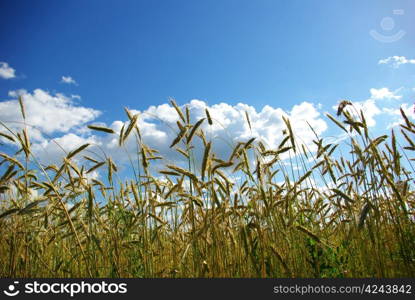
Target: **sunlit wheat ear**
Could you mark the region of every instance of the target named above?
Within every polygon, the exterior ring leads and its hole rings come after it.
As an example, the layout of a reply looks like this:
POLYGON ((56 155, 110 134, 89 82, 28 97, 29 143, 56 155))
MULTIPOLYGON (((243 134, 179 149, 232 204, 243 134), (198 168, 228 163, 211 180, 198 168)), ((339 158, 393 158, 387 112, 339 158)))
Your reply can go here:
POLYGON ((173 185, 170 189, 163 198, 168 199, 174 192, 178 191, 181 187, 182 181, 179 181, 177 184, 173 185))
POLYGON ((10 215, 14 214, 20 211, 20 209, 18 208, 14 208, 7 210, 0 214, 0 219, 5 218, 10 215))
POLYGON ((84 158, 89 161, 95 163, 99 163, 99 161, 89 156, 84 155, 83 158, 84 158))
POLYGON ((340 190, 338 189, 332 189, 333 192, 341 197, 348 202, 353 204, 354 202, 355 204, 355 200, 354 200, 346 194, 340 190))
POLYGON ((370 209, 370 204, 368 203, 366 203, 363 208, 360 214, 358 225, 358 228, 361 229, 363 228, 364 224, 365 221, 370 209))
POLYGON ((162 170, 158 172, 161 174, 175 176, 181 176, 183 175, 177 172, 165 170, 162 170))
POLYGON ((296 228, 297 229, 300 231, 304 233, 317 242, 321 242, 319 237, 315 234, 303 226, 299 225, 297 225, 296 228))
POLYGON ((125 122, 122 126, 122 127, 120 131, 118 142, 118 145, 121 147, 123 144, 123 139, 125 126, 125 122))
POLYGON ((299 185, 297 186, 301 185, 301 183, 311 175, 313 171, 311 170, 308 171, 300 178, 295 182, 295 185, 299 185))
POLYGON ((113 129, 101 126, 93 125, 88 125, 87 127, 92 130, 99 131, 107 133, 113 134, 115 133, 113 129))
POLYGON ((152 218, 156 220, 162 224, 164 225, 168 223, 167 222, 163 220, 159 217, 151 213, 147 214, 152 218))
POLYGON ((243 144, 242 142, 238 142, 237 144, 232 151, 232 152, 228 160, 229 161, 233 161, 234 158, 237 157, 238 153, 239 153, 240 149, 243 144))
POLYGON ((0 136, 5 138, 13 142, 15 142, 15 139, 11 136, 7 134, 0 132, 0 136))
POLYGON ((202 140, 204 148, 205 146, 206 148, 207 142, 206 137, 204 132, 203 130, 199 130, 196 132, 196 136, 197 136, 202 140))
POLYGON ((69 159, 73 157, 88 147, 89 147, 89 145, 91 144, 87 143, 82 145, 81 146, 74 150, 69 153, 66 157, 66 159, 69 159))
POLYGON ((271 249, 272 251, 278 259, 281 264, 283 267, 285 272, 288 277, 293 277, 292 273, 285 261, 281 255, 275 247, 271 246, 271 249))
POLYGON ((120 144, 124 144, 130 134, 135 127, 138 120, 138 114, 131 116, 130 112, 126 109, 128 115, 130 119, 130 122, 122 137, 122 143, 120 144))
POLYGON ((290 121, 289 119, 282 116, 282 118, 288 130, 288 132, 289 138, 291 142, 291 146, 294 152, 296 153, 296 147, 294 135, 291 125, 290 121))
POLYGON ((191 141, 193 137, 196 132, 196 131, 201 125, 205 119, 206 118, 204 118, 200 119, 195 125, 194 124, 187 138, 187 143, 188 145, 191 141))
POLYGON ((214 166, 211 171, 211 174, 214 174, 216 170, 220 168, 224 168, 229 167, 233 165, 233 162, 222 162, 224 163, 220 163, 214 166))
POLYGON ((114 162, 113 162, 111 158, 108 158, 106 162, 107 166, 108 174, 108 181, 111 182, 112 182, 113 174, 113 172, 117 172, 117 167, 114 162))
POLYGON ((1 185, 3 183, 5 183, 15 175, 17 174, 17 170, 15 170, 15 165, 13 164, 9 165, 9 166, 1 177, 0 179, 0 193, 4 193, 5 191, 9 189, 9 187, 5 185, 1 185))
POLYGON ((189 105, 187 105, 185 106, 186 118, 186 124, 190 124, 190 112, 189 105))
POLYGON ((180 142, 185 135, 187 131, 187 127, 182 127, 182 128, 179 133, 173 141, 171 145, 170 146, 171 149, 173 147, 180 142))
POLYGON ((250 130, 252 131, 252 129, 250 119, 247 111, 245 111, 245 117, 248 124, 250 130))
POLYGON ((212 119, 209 111, 208 108, 205 108, 205 112, 208 122, 209 125, 213 125, 212 119))
POLYGON ((337 111, 337 116, 340 116, 346 106, 351 105, 353 104, 349 101, 347 100, 343 100, 339 103, 337 111))
POLYGON ((170 102, 176 111, 183 123, 186 123, 186 120, 183 113, 179 107, 178 106, 174 99, 171 99, 170 102))
POLYGON ((185 175, 191 179, 195 181, 199 181, 198 180, 196 176, 196 175, 184 169, 177 166, 171 165, 167 165, 165 166, 175 171, 184 175, 185 175))
POLYGON ((403 118, 405 122, 405 126, 404 124, 399 125, 404 128, 405 128, 405 127, 410 129, 415 126, 415 124, 411 122, 408 118, 406 114, 402 108, 401 106, 400 111, 401 115, 403 118))
POLYGON ((18 98, 18 100, 21 112, 23 119, 26 119, 25 107, 23 101, 23 97, 21 94, 18 98))
POLYGON ((25 154, 26 158, 28 158, 30 154, 30 142, 27 135, 27 130, 25 127, 22 131, 22 134, 18 133, 16 134, 17 138, 18 141, 21 147, 20 151, 23 151, 25 154))
POLYGON ((138 194, 138 187, 133 183, 135 182, 130 182, 130 188, 133 194, 134 200, 135 200, 136 208, 140 207, 141 201, 141 200, 138 194))
POLYGON ((206 146, 204 150, 204 152, 201 169, 201 175, 202 181, 203 181, 205 177, 205 173, 209 162, 210 151, 211 147, 211 142, 209 142, 206 146))
POLYGON ((4 153, 0 153, 1 158, 2 157, 6 160, 17 166, 21 169, 23 170, 25 169, 23 165, 16 159, 4 153))
POLYGON ((338 121, 338 120, 328 113, 326 113, 326 116, 340 128, 347 133, 348 132, 346 128, 344 127, 342 123, 338 121))
POLYGON ((77 166, 73 163, 73 161, 68 158, 64 158, 65 165, 66 163, 70 168, 71 169, 76 173, 76 176, 77 174, 80 178, 81 176, 81 172, 77 166))
POLYGON ((92 172, 97 169, 106 164, 106 162, 97 162, 96 164, 89 169, 88 169, 86 173, 88 174, 92 172))
POLYGON ((245 143, 244 147, 245 149, 249 149, 249 148, 253 142, 254 142, 256 138, 254 137, 250 139, 245 143))

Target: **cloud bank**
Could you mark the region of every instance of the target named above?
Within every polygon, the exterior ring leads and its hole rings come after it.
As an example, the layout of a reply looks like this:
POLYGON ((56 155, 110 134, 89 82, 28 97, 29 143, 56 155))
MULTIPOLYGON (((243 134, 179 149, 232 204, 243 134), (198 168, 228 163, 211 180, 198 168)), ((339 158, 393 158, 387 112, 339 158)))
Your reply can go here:
MULTIPOLYGON (((86 143, 92 144, 84 153, 101 161, 106 155, 111 156, 118 165, 128 164, 130 158, 135 159, 137 151, 136 137, 132 133, 123 147, 119 147, 119 134, 123 126, 129 126, 128 118, 113 121, 107 124, 96 122, 102 112, 79 104, 79 99, 58 93, 54 94, 37 88, 31 93, 24 90, 9 92, 11 99, 0 103, 0 119, 14 129, 22 129, 23 122, 17 97, 22 97, 26 110, 26 120, 31 138, 33 154, 44 164, 57 163, 69 152, 86 143), (88 124, 97 124, 113 129, 116 134, 105 134, 88 129, 88 124)), ((320 137, 326 135, 329 129, 319 105, 306 101, 294 105, 288 109, 267 105, 259 109, 244 103, 233 105, 222 103, 210 105, 205 101, 194 99, 180 106, 182 110, 189 109, 192 124, 205 117, 207 108, 213 120, 212 126, 205 120, 200 127, 205 133, 206 139, 213 141, 213 152, 221 159, 226 160, 233 149, 238 142, 245 142, 254 137, 270 149, 277 148, 283 137, 283 132, 286 128, 283 117, 290 120, 297 142, 302 143, 311 151, 315 151, 315 133, 320 137), (247 123, 246 112, 249 116, 251 126, 247 123)), ((131 113, 140 115, 137 123, 144 143, 151 148, 158 150, 165 159, 164 163, 180 163, 185 157, 169 147, 179 132, 176 122, 180 119, 172 104, 165 103, 142 110, 130 109, 131 113)), ((403 106, 406 112, 412 108, 409 104, 401 103, 400 89, 392 91, 387 88, 372 88, 368 99, 361 101, 353 101, 354 108, 348 106, 347 109, 354 113, 354 109, 364 111, 368 126, 374 127, 380 115, 384 115, 393 127, 399 120, 399 106, 403 106)), ((194 140, 196 165, 203 152, 201 140, 196 136, 194 140)), ((185 148, 180 142, 176 147, 185 148)), ((337 106, 332 107, 337 111, 337 106)))
MULTIPOLYGON (((32 140, 32 148, 36 156, 51 162, 57 161, 68 152, 87 142, 96 146, 89 149, 99 153, 104 152, 119 162, 128 162, 126 151, 134 155, 136 151, 136 142, 133 136, 128 139, 123 149, 118 146, 118 134, 103 134, 91 130, 86 127, 99 116, 100 112, 94 109, 78 105, 73 98, 58 93, 52 94, 39 88, 30 93, 24 90, 10 92, 9 96, 14 98, 0 103, 0 119, 15 129, 23 128, 23 121, 18 101, 20 95, 23 100, 27 116, 26 120, 32 140)), ((231 105, 224 103, 209 105, 203 101, 195 99, 181 106, 184 112, 186 105, 190 111, 191 120, 193 124, 202 118, 206 117, 205 110, 208 109, 213 119, 212 127, 205 121, 200 128, 205 131, 207 139, 214 140, 214 151, 225 160, 237 142, 246 141, 253 137, 262 142, 269 148, 276 148, 282 139, 285 126, 282 117, 290 118, 297 140, 312 148, 314 135, 309 126, 313 127, 316 133, 320 135, 326 131, 327 125, 318 109, 313 103, 305 102, 295 105, 287 111, 280 108, 267 105, 258 111, 252 106, 242 103, 231 105), (251 129, 246 119, 247 111, 251 125, 251 129)), ((144 143, 160 152, 167 160, 174 161, 183 158, 169 147, 179 131, 176 124, 179 119, 174 107, 166 103, 156 106, 151 106, 142 111, 131 109, 132 113, 139 114, 138 125, 144 143)), ((109 124, 101 124, 111 128, 118 133, 123 125, 128 126, 127 116, 125 120, 116 120, 109 124)), ((195 142, 200 144, 200 140, 195 137, 195 142)), ((184 148, 182 144, 176 146, 184 148)))

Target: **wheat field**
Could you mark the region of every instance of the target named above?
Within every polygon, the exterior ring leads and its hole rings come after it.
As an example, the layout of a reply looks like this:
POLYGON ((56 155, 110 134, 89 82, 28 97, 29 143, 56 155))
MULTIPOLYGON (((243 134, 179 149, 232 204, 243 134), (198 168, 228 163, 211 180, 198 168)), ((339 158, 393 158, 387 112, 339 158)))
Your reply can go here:
MULTIPOLYGON (((192 122, 188 108, 183 110, 172 100, 178 115, 176 136, 172 137, 170 148, 179 153, 185 163, 168 162, 142 140, 137 122, 138 116, 125 109, 129 122, 118 134, 109 128, 92 125, 88 127, 101 134, 118 135, 119 147, 124 147, 127 140, 133 139, 137 145, 131 165, 139 164, 131 179, 119 180, 119 168, 111 157, 100 160, 85 154, 90 145, 85 144, 69 152, 58 165, 42 165, 32 151, 27 127, 15 131, 6 122, 0 122, 0 136, 15 152, 0 151, 0 277, 143 277, 147 278, 228 277, 232 278, 247 277, 319 277, 415 277, 415 200, 413 159, 415 126, 401 110, 403 120, 400 126, 379 137, 371 136, 363 113, 355 110, 352 103, 343 100, 338 107, 337 116, 326 115, 347 138, 337 143, 328 143, 323 137, 314 138, 315 152, 300 142, 290 124, 296 120, 284 119, 286 128, 281 134, 281 142, 278 147, 270 149, 254 138, 236 143, 227 158, 213 152, 215 140, 207 136, 200 125, 213 126, 215 118, 207 109, 205 118, 192 122), (87 178, 92 171, 99 171, 103 180, 87 178), (199 158, 195 144, 201 146, 199 158)), ((22 117, 26 117, 23 102, 20 98, 22 117)), ((248 112, 245 120, 250 127, 248 112)))

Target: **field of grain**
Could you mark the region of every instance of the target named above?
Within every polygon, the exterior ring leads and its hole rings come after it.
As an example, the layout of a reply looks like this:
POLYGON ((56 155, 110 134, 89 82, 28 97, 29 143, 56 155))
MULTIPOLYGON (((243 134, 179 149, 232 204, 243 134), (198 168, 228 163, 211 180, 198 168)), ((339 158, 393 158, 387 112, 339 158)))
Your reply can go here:
MULTIPOLYGON (((201 124, 214 125, 215 118, 207 109, 205 118, 192 122, 189 110, 182 109, 172 102, 178 114, 177 135, 171 139, 171 148, 180 153, 186 164, 164 163, 158 151, 147 146, 141 138, 136 116, 126 109, 130 122, 119 132, 119 147, 123 147, 127 139, 135 139, 137 152, 132 154, 132 165, 139 165, 130 180, 119 180, 117 166, 110 157, 99 160, 84 153, 92 145, 86 144, 68 153, 59 165, 42 165, 33 154, 27 128, 17 131, 0 121, 0 133, 4 141, 14 144, 15 153, 0 151, 0 277, 7 277, 264 277, 415 277, 415 192, 413 185, 412 153, 415 149, 415 126, 402 111, 403 123, 379 138, 371 135, 362 112, 358 112, 350 102, 344 100, 338 107, 337 116, 327 116, 347 137, 340 146, 317 136, 314 141, 317 151, 312 151, 299 141, 290 124, 296 120, 284 119, 286 130, 274 133, 282 136, 280 146, 270 150, 256 138, 235 143, 229 157, 220 157, 212 151, 214 143, 201 129, 201 124), (88 179, 87 174, 99 170, 103 180, 88 179), (202 146, 200 160, 195 153, 197 143, 202 146), (155 172, 154 163, 164 166, 155 172)), ((110 128, 90 126, 92 130, 106 134, 117 134, 110 128)), ((20 101, 22 114, 25 119, 24 103, 20 101)), ((250 127, 248 112, 245 120, 250 127)))

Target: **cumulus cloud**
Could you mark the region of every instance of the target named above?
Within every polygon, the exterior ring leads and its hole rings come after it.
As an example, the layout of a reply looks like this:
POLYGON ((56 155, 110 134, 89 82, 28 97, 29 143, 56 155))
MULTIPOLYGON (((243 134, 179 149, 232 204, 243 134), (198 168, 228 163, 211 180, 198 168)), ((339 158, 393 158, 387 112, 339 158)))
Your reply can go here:
MULTIPOLYGON (((262 141, 268 148, 277 148, 283 137, 282 132, 286 127, 282 117, 289 118, 299 143, 305 143, 309 148, 314 149, 313 139, 314 135, 308 125, 309 123, 319 135, 327 129, 327 125, 314 104, 305 102, 293 106, 291 110, 287 111, 267 105, 259 111, 252 106, 241 103, 230 105, 226 103, 221 103, 209 106, 206 102, 195 99, 186 104, 190 111, 191 120, 192 124, 207 116, 204 109, 208 109, 213 120, 213 126, 206 121, 199 127, 204 130, 207 139, 213 141, 212 149, 218 158, 226 160, 235 146, 239 142, 245 142, 254 136, 257 141, 262 141), (246 120, 245 112, 250 116, 251 129, 246 120)), ((179 118, 174 108, 168 104, 163 104, 158 106, 152 106, 143 111, 132 110, 133 113, 139 113, 140 117, 138 123, 144 143, 160 152, 167 160, 175 163, 183 158, 180 154, 170 149, 170 145, 178 133, 177 122, 179 118)), ((118 137, 114 135, 104 137, 108 139, 101 143, 105 149, 120 160, 127 160, 124 150, 118 147, 118 137)), ((202 144, 198 138, 194 138, 194 154, 197 160, 201 157, 203 150, 202 144)), ((134 138, 130 138, 126 145, 126 150, 132 154, 136 151, 134 138)), ((123 125, 127 126, 128 122, 116 121, 109 126, 118 133, 123 125)), ((184 149, 182 144, 176 145, 184 149)), ((183 112, 186 105, 182 105, 183 112)))
POLYGON ((61 81, 62 83, 69 84, 75 84, 76 86, 77 82, 70 76, 62 76, 61 81))
POLYGON ((14 69, 7 64, 9 63, 4 62, 0 62, 0 78, 7 79, 15 78, 15 69, 14 69))
POLYGON ((24 90, 14 91, 9 92, 9 96, 13 99, 0 102, 0 119, 7 124, 16 129, 23 127, 23 118, 20 111, 19 103, 17 98, 21 96, 25 107, 26 119, 26 123, 31 131, 31 135, 41 141, 44 134, 50 135, 57 133, 64 133, 68 132, 72 129, 83 125, 88 122, 93 120, 100 115, 100 112, 94 109, 76 105, 72 99, 58 93, 54 95, 41 89, 36 89, 31 93, 24 90))
POLYGON ((389 129, 397 126, 404 123, 403 117, 402 117, 400 109, 402 109, 407 117, 411 120, 415 120, 414 115, 414 107, 413 103, 412 105, 408 103, 404 103, 399 107, 401 108, 383 108, 383 112, 389 116, 391 122, 387 125, 387 129, 389 129))
POLYGON ((390 65, 394 68, 399 68, 401 65, 406 64, 415 64, 415 59, 407 59, 406 57, 402 56, 390 56, 392 57, 387 57, 389 58, 379 60, 378 64, 385 64, 390 65))
MULTIPOLYGON (((133 132, 123 147, 119 147, 119 138, 118 134, 123 126, 128 126, 127 116, 124 120, 116 120, 108 124, 100 123, 100 125, 112 128, 116 134, 104 134, 88 129, 86 125, 93 121, 101 114, 98 110, 78 105, 77 97, 67 96, 58 93, 52 94, 39 88, 30 93, 24 90, 9 92, 10 100, 0 102, 0 119, 16 129, 22 128, 23 121, 17 97, 22 96, 26 111, 26 122, 29 126, 33 152, 42 163, 57 163, 70 151, 86 143, 92 144, 85 150, 90 156, 102 161, 105 155, 111 156, 118 165, 128 164, 130 157, 135 160, 137 151, 137 143, 133 132)), ((205 110, 208 109, 213 120, 213 126, 205 120, 200 128, 204 130, 207 140, 213 140, 213 152, 221 159, 226 160, 237 143, 247 141, 253 137, 265 144, 268 149, 276 149, 283 138, 283 132, 286 128, 283 117, 290 120, 297 141, 308 147, 311 151, 315 150, 313 129, 318 136, 324 136, 328 127, 320 112, 321 107, 310 102, 304 102, 293 105, 289 110, 267 105, 259 109, 247 104, 241 103, 234 105, 223 103, 209 105, 204 101, 194 99, 180 107, 183 111, 188 107, 193 124, 206 116, 205 110), (248 113, 251 126, 247 122, 245 113, 248 113)), ((138 125, 144 143, 151 148, 158 150, 165 159, 163 163, 180 163, 184 157, 169 147, 178 133, 177 122, 179 117, 175 109, 168 103, 156 106, 151 106, 144 110, 129 110, 134 114, 139 114, 138 125)), ((376 125, 376 117, 382 114, 390 116, 392 122, 399 118, 396 103, 401 97, 398 90, 392 91, 387 88, 372 88, 370 92, 370 98, 363 101, 354 102, 355 109, 364 111, 368 125, 372 127, 376 125)), ((203 152, 203 146, 199 137, 193 139, 195 161, 197 166, 203 152)), ((176 147, 186 148, 180 142, 176 147)), ((409 105, 404 107, 406 111, 410 109, 409 105)), ((352 107, 346 107, 353 113, 352 107)))
MULTIPOLYGON (((391 92, 388 88, 382 88, 378 89, 374 88, 370 88, 370 98, 363 101, 353 101, 353 108, 348 105, 345 109, 354 116, 361 111, 363 111, 368 127, 374 127, 376 124, 375 116, 376 117, 382 114, 388 113, 388 110, 384 108, 379 108, 378 102, 388 100, 399 100, 403 97, 397 93, 401 90, 399 89, 391 92)), ((337 105, 332 108, 337 111, 337 105)))
MULTIPOLYGON (((309 102, 303 102, 294 106, 287 111, 277 107, 266 106, 259 110, 249 105, 241 103, 230 105, 226 103, 221 103, 209 106, 206 102, 199 100, 192 100, 181 107, 185 111, 185 105, 189 107, 192 124, 205 117, 205 111, 207 107, 213 120, 212 127, 206 121, 199 127, 205 131, 207 139, 213 141, 213 152, 220 158, 226 160, 237 143, 246 141, 253 137, 262 142, 269 148, 277 148, 283 137, 282 132, 286 127, 282 117, 289 118, 298 142, 303 143, 310 149, 314 149, 313 139, 314 135, 308 125, 309 123, 319 136, 327 130, 327 125, 316 106, 309 102), (251 125, 250 129, 246 120, 245 112, 248 112, 251 125)), ((43 124, 46 119, 30 120, 33 122, 37 121, 43 130, 55 131, 56 138, 52 140, 48 139, 38 140, 32 147, 34 153, 45 163, 56 163, 68 152, 86 143, 92 144, 88 149, 90 156, 102 161, 103 151, 121 166, 129 163, 129 154, 132 159, 136 158, 137 144, 132 133, 123 147, 119 148, 119 133, 123 125, 128 126, 129 121, 119 120, 114 121, 110 124, 99 124, 112 128, 117 134, 100 134, 87 128, 86 123, 93 120, 99 114, 90 108, 78 107, 71 103, 68 110, 81 109, 91 112, 78 121, 71 124, 65 121, 65 126, 59 125, 49 129, 49 124, 43 124)), ((165 159, 163 163, 180 163, 184 157, 169 147, 178 133, 177 122, 179 118, 174 108, 169 103, 156 106, 151 106, 142 111, 131 109, 132 114, 139 113, 138 125, 144 143, 151 148, 158 150, 165 159)), ((195 136, 193 142, 195 147, 193 151, 197 162, 203 153, 203 146, 201 140, 195 136)), ((71 116, 80 116, 81 112, 71 113, 71 116)), ((185 149, 184 145, 180 143, 176 146, 185 149)), ((28 110, 27 115, 32 114, 33 109, 28 110)), ((57 97, 48 94, 50 98, 57 97)), ((5 111, 14 111, 9 108, 5 111)), ((18 112, 18 107, 13 110, 18 112)), ((157 162, 153 164, 157 167, 157 162)))
POLYGON ((38 160, 45 164, 56 164, 60 163, 62 157, 64 157, 71 151, 79 147, 84 144, 88 143, 92 145, 92 148, 99 145, 100 143, 95 136, 83 137, 78 135, 74 133, 69 133, 62 136, 52 139, 45 139, 32 145, 32 150, 38 160))
POLYGON ((394 99, 398 100, 402 98, 402 96, 396 94, 398 93, 400 89, 399 89, 395 91, 391 91, 387 88, 382 88, 378 89, 372 88, 370 90, 371 95, 371 99, 375 100, 388 99, 394 99))

